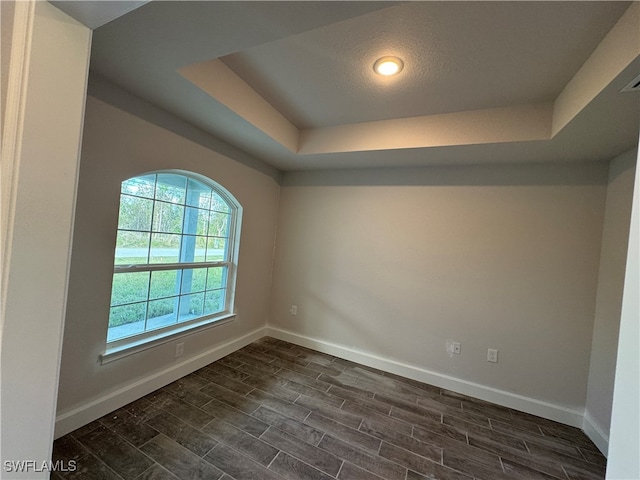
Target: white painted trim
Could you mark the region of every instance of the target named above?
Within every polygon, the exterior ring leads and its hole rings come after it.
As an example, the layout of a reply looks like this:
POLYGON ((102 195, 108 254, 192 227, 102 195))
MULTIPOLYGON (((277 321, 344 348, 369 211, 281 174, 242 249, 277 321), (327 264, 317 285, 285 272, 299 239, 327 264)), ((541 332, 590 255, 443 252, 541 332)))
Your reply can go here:
POLYGON ((117 390, 104 395, 92 401, 61 413, 56 418, 55 439, 60 437, 97 419, 131 402, 189 374, 265 336, 267 327, 261 327, 238 338, 212 348, 196 356, 186 359, 150 376, 124 386, 117 390))
POLYGON ((583 428, 583 413, 577 410, 471 382, 425 369, 421 367, 404 363, 367 352, 309 337, 267 325, 266 335, 358 363, 436 386, 442 388, 517 410, 521 411, 579 428, 583 428))
POLYGON ((609 437, 588 411, 585 411, 583 419, 582 429, 585 433, 599 449, 602 454, 606 457, 608 456, 609 437))
POLYGON ((169 342, 198 333, 211 328, 227 324, 235 319, 237 313, 231 313, 219 317, 215 317, 184 325, 180 328, 173 330, 166 330, 161 332, 154 336, 146 336, 141 339, 134 337, 124 340, 129 340, 128 343, 123 342, 116 347, 107 347, 105 352, 99 356, 100 363, 103 365, 113 362, 169 342))
MULTIPOLYGON (((629 236, 617 355, 613 401, 609 439, 609 452, 607 466, 606 479, 640 479, 640 428, 640 379, 638 373, 640 369, 640 358, 638 350, 640 335, 640 299, 638 295, 640 288, 640 168, 636 168, 630 229, 629 236)), ((640 165, 640 151, 638 151, 637 165, 640 165)))
MULTIPOLYGON (((27 97, 27 88, 35 12, 35 2, 15 2, 11 48, 7 85, 4 126, 1 139, 2 147, 0 151, 1 164, 1 214, 2 236, 0 237, 1 255, 0 269, 2 277, 0 299, 0 317, 3 322, 6 302, 9 269, 9 261, 11 257, 11 243, 13 232, 19 168, 23 136, 27 97)), ((2 323, 0 323, 0 339, 2 331, 2 323)))
POLYGON ((576 410, 471 382, 359 350, 302 335, 268 325, 252 331, 239 338, 217 346, 196 356, 183 361, 145 378, 102 396, 92 401, 61 413, 56 418, 55 438, 58 438, 117 409, 229 354, 261 338, 268 336, 309 348, 368 366, 416 380, 510 408, 583 429, 601 451, 606 454, 609 439, 589 415, 576 410))
MULTIPOLYGON (((83 118, 92 32, 46 1, 16 2, 12 49, 8 77, 7 104, 1 166, 2 200, 9 198, 9 205, 2 205, 2 247, 2 310, 0 339, 2 352, 1 409, 3 459, 31 459, 40 462, 51 458, 69 269, 69 260, 83 118), (34 249, 31 242, 44 230, 48 241, 34 249), (47 268, 37 269, 45 263, 47 268)), ((48 471, 30 470, 30 480, 50 478, 48 471)))
MULTIPOLYGON (((0 153, 0 355, 3 349, 3 340, 6 318, 5 312, 7 303, 15 219, 15 214, 18 191, 18 173, 22 156, 21 151, 23 137, 27 98, 27 88, 35 13, 35 2, 15 2, 13 15, 9 67, 6 73, 7 88, 5 100, 5 105, 0 105, 0 114, 5 116, 0 140, 1 144, 0 153)), ((0 396, 0 412, 5 409, 0 396)), ((0 385, 4 385, 2 381, 2 375, 0 369, 0 385)), ((2 444, 0 437, 0 452, 2 444)))

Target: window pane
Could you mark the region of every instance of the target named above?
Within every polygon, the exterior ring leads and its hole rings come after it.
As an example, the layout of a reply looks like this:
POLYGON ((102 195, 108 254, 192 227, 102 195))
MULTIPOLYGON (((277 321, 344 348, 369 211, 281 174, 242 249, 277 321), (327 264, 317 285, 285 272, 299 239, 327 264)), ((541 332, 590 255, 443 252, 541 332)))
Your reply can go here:
POLYGON ((217 290, 209 291, 205 292, 205 300, 204 315, 208 315, 224 311, 226 289, 221 289, 217 290))
POLYGON ((143 231, 150 231, 153 206, 153 200, 126 195, 121 195, 119 214, 119 219, 118 228, 123 229, 143 231))
POLYGON ((182 174, 165 172, 145 175, 122 182, 115 259, 115 265, 136 265, 137 269, 114 270, 108 333, 109 342, 165 327, 171 333, 173 325, 226 311, 227 281, 231 271, 229 253, 234 251, 230 229, 235 223, 235 211, 227 201, 224 193, 211 184, 182 174), (171 270, 144 271, 145 265, 168 266, 171 270), (221 262, 222 266, 193 265, 200 262, 221 262))
POLYGON ((211 212, 209 219, 209 227, 208 236, 229 237, 228 231, 230 214, 215 212, 211 212))
POLYGON ((181 239, 180 250, 180 254, 179 261, 183 263, 188 262, 194 262, 196 255, 196 237, 189 235, 184 235, 181 239))
POLYGON ((149 287, 149 272, 126 272, 122 273, 115 273, 113 277, 111 301, 111 306, 121 305, 127 303, 146 301, 149 287))
POLYGON ((227 271, 227 267, 210 267, 208 270, 207 283, 206 290, 218 289, 226 287, 227 271))
POLYGON ((191 205, 196 206, 202 209, 209 211, 211 207, 211 201, 214 194, 212 191, 212 189, 203 185, 203 188, 200 193, 198 205, 191 205))
POLYGON ((183 229, 184 206, 163 202, 156 201, 153 214, 153 232, 174 233, 182 233, 183 229))
POLYGON ((151 233, 151 253, 149 263, 155 264, 162 263, 177 263, 179 260, 179 250, 181 238, 181 235, 157 233, 151 233))
POLYGON ((196 294, 180 296, 180 308, 179 321, 181 322, 191 320, 203 315, 204 293, 198 293, 196 294))
POLYGON ((207 240, 207 244, 206 261, 224 261, 226 257, 226 239, 222 238, 209 237, 207 240))
POLYGON ((185 204, 186 177, 174 174, 158 174, 157 181, 155 198, 161 200, 172 203, 185 204))
POLYGON ((131 178, 122 183, 121 188, 121 193, 133 195, 148 198, 154 198, 155 184, 156 175, 154 174, 131 178))
POLYGON ((117 238, 115 256, 115 265, 143 264, 148 262, 148 253, 150 238, 150 234, 141 232, 118 231, 117 238))
POLYGON ((186 205, 197 207, 204 209, 209 210, 210 206, 212 189, 208 186, 196 180, 189 178, 187 181, 187 188, 186 205))
POLYGON ((205 261, 206 248, 207 242, 207 237, 201 236, 195 237, 195 250, 194 261, 201 262, 205 261))
POLYGON ((211 210, 219 212, 223 212, 228 213, 230 212, 230 207, 222 197, 214 192, 213 191, 211 202, 211 210))
POLYGON ((180 282, 179 270, 165 270, 163 271, 155 271, 151 273, 151 281, 149 295, 149 299, 156 299, 173 296, 179 294, 180 282))
POLYGON ((108 333, 107 334, 107 341, 111 341, 144 332, 146 302, 140 303, 111 307, 110 312, 108 333))
POLYGON ((202 262, 205 260, 205 256, 207 241, 207 237, 200 236, 182 235, 179 252, 180 256, 178 260, 182 263, 191 262, 202 262))
POLYGON ((196 269, 184 269, 182 272, 182 280, 181 293, 186 294, 204 291, 205 289, 207 272, 207 268, 200 268, 196 269))
POLYGON ((183 233, 193 235, 193 234, 206 236, 208 231, 209 211, 191 207, 186 207, 183 233))
POLYGON ((177 323, 177 308, 179 301, 179 297, 171 297, 171 298, 149 301, 148 305, 147 320, 147 331, 177 323))

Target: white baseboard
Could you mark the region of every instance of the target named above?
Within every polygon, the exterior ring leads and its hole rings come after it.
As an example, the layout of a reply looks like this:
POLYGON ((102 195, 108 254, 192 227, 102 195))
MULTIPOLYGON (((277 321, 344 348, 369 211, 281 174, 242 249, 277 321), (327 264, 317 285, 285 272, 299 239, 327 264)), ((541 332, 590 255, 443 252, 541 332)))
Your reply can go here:
POLYGON ((442 388, 524 412, 583 429, 583 412, 569 408, 471 382, 428 370, 421 367, 404 363, 367 352, 354 349, 322 340, 312 338, 268 325, 266 331, 266 335, 358 363, 436 386, 442 388))
POLYGON ((365 365, 497 404, 583 429, 601 451, 606 454, 608 443, 608 438, 597 425, 590 416, 576 410, 478 384, 366 352, 322 340, 316 339, 271 326, 265 326, 250 332, 239 338, 217 346, 196 356, 171 366, 159 372, 100 397, 88 403, 59 414, 56 418, 55 438, 58 438, 158 389, 265 336, 269 336, 365 365))
POLYGON ((585 433, 598 448, 602 454, 606 457, 608 456, 609 437, 590 414, 586 410, 583 420, 582 429, 585 433))
POLYGON ((150 376, 116 390, 90 402, 57 415, 55 427, 55 439, 60 437, 97 419, 127 404, 199 369, 265 336, 267 327, 261 327, 238 338, 213 348, 193 357, 186 359, 150 376))

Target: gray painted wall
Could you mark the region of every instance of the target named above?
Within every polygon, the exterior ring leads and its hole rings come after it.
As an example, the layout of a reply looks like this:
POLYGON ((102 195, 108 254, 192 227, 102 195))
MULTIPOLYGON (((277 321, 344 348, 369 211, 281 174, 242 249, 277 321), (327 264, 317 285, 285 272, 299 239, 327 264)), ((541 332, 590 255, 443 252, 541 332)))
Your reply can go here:
MULTIPOLYGON (((631 185, 628 154, 608 163, 475 166, 439 168, 351 170, 285 173, 280 187, 278 174, 243 159, 231 158, 197 135, 183 135, 142 104, 143 118, 91 96, 87 106, 59 396, 59 415, 75 410, 168 369, 174 364, 175 341, 103 366, 97 359, 104 352, 120 181, 151 169, 182 168, 206 175, 228 188, 244 206, 237 305, 239 315, 234 322, 189 336, 185 342, 185 358, 193 357, 269 324, 286 331, 412 365, 442 375, 577 413, 586 408, 596 426, 606 433, 602 420, 610 408, 615 334, 602 322, 621 294, 621 283, 611 284, 607 276, 620 277, 620 251, 614 246, 624 239, 624 209, 629 210, 631 185), (460 341, 464 352, 452 358, 445 351, 446 340, 460 341), (500 349, 499 364, 485 362, 487 347, 500 349), (279 232, 272 280, 271 273, 276 224, 279 232), (298 305, 298 316, 288 314, 290 304, 298 305)), ((100 98, 112 98, 102 83, 94 83, 100 98)))
POLYGON ((243 218, 236 295, 237 318, 233 321, 183 338, 185 352, 181 362, 261 327, 266 323, 269 301, 272 260, 278 204, 279 186, 272 176, 263 173, 96 99, 88 96, 82 150, 69 288, 68 306, 62 357, 58 413, 62 414, 87 404, 167 369, 175 364, 175 340, 102 366, 98 359, 105 348, 118 212, 120 184, 124 180, 144 172, 161 169, 183 169, 201 174, 219 183, 232 193, 243 207, 243 218))
POLYGON ((400 170, 348 171, 284 174, 281 196, 276 257, 269 321, 274 327, 433 371, 440 375, 449 376, 581 412, 585 405, 607 180, 607 164, 557 164, 437 168, 400 170), (447 339, 462 342, 462 355, 450 357, 444 349, 447 339), (499 348, 500 360, 497 364, 486 363, 487 348, 499 348), (290 304, 298 305, 298 316, 288 314, 290 304))
POLYGON ((586 406, 586 413, 592 423, 607 439, 609 435, 619 329, 627 253, 636 160, 636 151, 630 151, 612 160, 610 167, 605 212, 596 301, 595 316, 586 406))

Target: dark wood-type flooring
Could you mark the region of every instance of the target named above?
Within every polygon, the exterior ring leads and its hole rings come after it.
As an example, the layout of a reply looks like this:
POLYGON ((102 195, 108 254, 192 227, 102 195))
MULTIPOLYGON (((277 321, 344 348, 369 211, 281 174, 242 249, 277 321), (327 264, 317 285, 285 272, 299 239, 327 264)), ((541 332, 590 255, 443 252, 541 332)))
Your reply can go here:
POLYGON ((462 480, 540 479, 587 480, 604 478, 606 460, 589 439, 578 429, 410 380, 271 338, 264 338, 55 441, 53 461, 77 462, 76 472, 54 472, 52 479, 191 480, 201 479, 312 480, 419 480, 423 479, 462 480))

